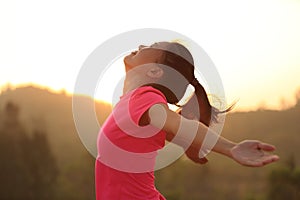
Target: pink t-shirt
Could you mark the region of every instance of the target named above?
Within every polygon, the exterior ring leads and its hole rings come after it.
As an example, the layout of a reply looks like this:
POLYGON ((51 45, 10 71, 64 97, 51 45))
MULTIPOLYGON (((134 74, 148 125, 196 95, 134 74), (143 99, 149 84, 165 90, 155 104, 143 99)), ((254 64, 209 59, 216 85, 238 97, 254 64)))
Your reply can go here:
POLYGON ((164 147, 166 134, 162 131, 150 125, 144 126, 139 126, 138 123, 142 115, 153 105, 159 103, 167 104, 166 98, 160 91, 149 86, 145 86, 136 89, 123 96, 115 107, 113 111, 101 128, 98 138, 97 144, 98 148, 98 155, 95 168, 96 196, 96 200, 162 200, 166 199, 156 190, 154 183, 154 168, 156 155, 158 150, 164 147))

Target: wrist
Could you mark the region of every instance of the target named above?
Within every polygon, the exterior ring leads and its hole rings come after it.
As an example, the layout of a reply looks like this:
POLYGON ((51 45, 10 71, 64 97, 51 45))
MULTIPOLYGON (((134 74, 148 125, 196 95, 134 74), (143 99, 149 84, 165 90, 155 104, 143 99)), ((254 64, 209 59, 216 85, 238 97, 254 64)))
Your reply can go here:
POLYGON ((220 141, 218 141, 218 142, 213 149, 213 151, 214 151, 221 154, 226 156, 230 158, 232 158, 232 151, 231 151, 237 144, 231 141, 224 139, 220 141))
POLYGON ((232 154, 232 150, 237 144, 233 142, 229 142, 229 143, 225 149, 224 152, 225 150, 224 155, 225 155, 229 157, 229 158, 233 158, 232 154))

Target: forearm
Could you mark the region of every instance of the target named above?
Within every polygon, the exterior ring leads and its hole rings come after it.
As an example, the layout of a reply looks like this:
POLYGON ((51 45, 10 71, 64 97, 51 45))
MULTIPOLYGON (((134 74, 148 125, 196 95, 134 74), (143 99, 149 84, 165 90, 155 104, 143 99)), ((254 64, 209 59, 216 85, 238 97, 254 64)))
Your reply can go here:
POLYGON ((231 150, 236 144, 233 142, 225 138, 218 134, 212 129, 200 122, 197 122, 198 126, 197 134, 196 134, 192 144, 195 148, 201 146, 199 154, 199 156, 205 156, 208 152, 212 150, 212 151, 231 157, 231 150))
POLYGON ((231 150, 236 144, 233 142, 223 137, 218 134, 213 130, 202 123, 197 121, 191 120, 187 120, 183 119, 182 121, 181 119, 181 126, 182 126, 179 130, 180 139, 179 142, 182 141, 181 143, 185 145, 187 143, 191 144, 194 148, 196 148, 200 149, 199 155, 200 157, 204 157, 208 152, 212 150, 212 151, 231 157, 231 150), (185 133, 181 133, 182 130, 185 133))
POLYGON ((232 158, 231 150, 235 145, 236 147, 236 143, 233 142, 221 136, 219 136, 219 137, 216 144, 214 146, 212 150, 215 152, 225 155, 231 158, 232 158))

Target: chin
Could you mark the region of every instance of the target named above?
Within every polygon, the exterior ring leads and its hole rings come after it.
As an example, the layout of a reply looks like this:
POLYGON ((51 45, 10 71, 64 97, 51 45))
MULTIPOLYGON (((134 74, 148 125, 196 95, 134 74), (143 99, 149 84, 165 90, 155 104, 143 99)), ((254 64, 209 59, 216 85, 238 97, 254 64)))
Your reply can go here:
POLYGON ((125 67, 125 71, 127 72, 132 69, 133 69, 133 67, 124 62, 125 67))
POLYGON ((132 68, 130 66, 128 63, 128 58, 127 57, 129 56, 126 56, 123 60, 123 62, 125 66, 126 71, 132 68))

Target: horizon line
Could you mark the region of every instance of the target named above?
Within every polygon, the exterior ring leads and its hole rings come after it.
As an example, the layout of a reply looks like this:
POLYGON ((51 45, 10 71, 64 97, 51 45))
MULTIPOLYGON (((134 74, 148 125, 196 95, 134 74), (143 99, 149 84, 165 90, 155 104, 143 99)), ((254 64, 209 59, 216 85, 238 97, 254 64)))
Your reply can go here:
MULTIPOLYGON (((15 90, 21 88, 31 87, 47 91, 56 94, 63 94, 71 97, 75 95, 81 95, 90 98, 96 102, 101 103, 112 105, 112 103, 106 100, 102 99, 98 99, 89 95, 81 94, 76 94, 67 90, 66 88, 56 89, 55 89, 50 86, 40 84, 31 82, 15 84, 8 82, 4 84, 0 84, 0 96, 5 92, 9 90, 15 90)), ((295 107, 300 98, 296 99, 294 103, 284 107, 279 106, 276 108, 268 106, 267 104, 262 106, 260 105, 255 106, 253 107, 251 106, 245 107, 246 106, 238 107, 238 103, 237 101, 237 106, 234 107, 236 108, 232 110, 231 113, 238 112, 243 112, 264 111, 283 111, 295 107)))

